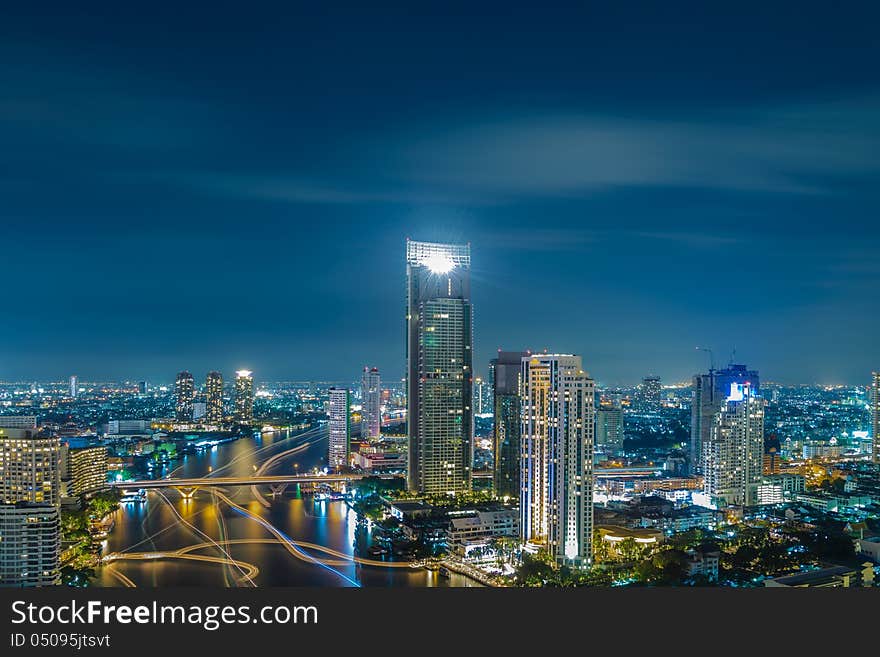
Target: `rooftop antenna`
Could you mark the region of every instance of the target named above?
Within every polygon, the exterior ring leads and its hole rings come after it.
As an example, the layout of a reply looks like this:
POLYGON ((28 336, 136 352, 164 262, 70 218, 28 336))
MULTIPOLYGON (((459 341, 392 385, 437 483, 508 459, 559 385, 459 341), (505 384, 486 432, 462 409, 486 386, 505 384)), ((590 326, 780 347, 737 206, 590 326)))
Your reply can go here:
POLYGON ((710 365, 710 372, 714 371, 714 354, 710 348, 700 347, 696 347, 697 350, 702 351, 708 353, 709 357, 710 365))
POLYGON ((732 350, 730 362, 730 366, 731 365, 735 364, 736 360, 736 350, 735 345, 732 350))

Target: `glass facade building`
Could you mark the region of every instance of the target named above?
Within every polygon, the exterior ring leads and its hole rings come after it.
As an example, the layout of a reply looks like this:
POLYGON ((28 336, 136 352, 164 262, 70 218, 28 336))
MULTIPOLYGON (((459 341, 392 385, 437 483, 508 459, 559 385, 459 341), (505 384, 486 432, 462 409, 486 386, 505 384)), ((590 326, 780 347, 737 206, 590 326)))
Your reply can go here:
POLYGON ((406 342, 407 370, 408 487, 411 491, 433 494, 454 494, 470 490, 473 452, 473 337, 470 289, 470 245, 419 242, 408 240, 406 246, 407 282, 406 342))
POLYGON ((523 357, 529 356, 527 352, 510 352, 498 351, 498 357, 490 362, 490 377, 493 382, 493 430, 494 464, 493 481, 496 494, 501 497, 518 498, 520 485, 520 443, 521 421, 520 375, 523 357))

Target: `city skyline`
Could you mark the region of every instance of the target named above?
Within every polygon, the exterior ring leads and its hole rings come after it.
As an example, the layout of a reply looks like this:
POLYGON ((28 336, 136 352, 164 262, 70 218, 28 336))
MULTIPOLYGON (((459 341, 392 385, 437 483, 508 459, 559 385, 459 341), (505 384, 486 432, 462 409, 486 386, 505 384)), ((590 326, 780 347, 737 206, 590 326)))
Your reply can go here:
POLYGON ((1 81, 9 93, 0 110, 7 302, 22 311, 0 328, 0 379, 165 378, 168 372, 251 369, 264 378, 349 379, 366 359, 394 379, 404 371, 400 334, 400 244, 406 239, 473 244, 475 369, 481 376, 498 349, 577 350, 599 382, 634 383, 651 372, 682 382, 706 367, 697 346, 712 347, 721 363, 733 349, 775 381, 863 384, 880 362, 880 347, 867 330, 879 313, 876 214, 880 128, 880 46, 869 30, 874 21, 812 8, 766 8, 736 17, 710 5, 686 10, 647 8, 635 23, 615 7, 571 7, 539 16, 510 8, 477 16, 451 9, 426 17, 375 8, 286 10, 269 22, 219 8, 207 15, 190 7, 143 16, 128 9, 100 24, 63 5, 36 18, 26 6, 5 14, 1 81), (538 295, 569 311, 564 324, 522 314, 522 295, 538 295), (331 49, 313 35, 329 31, 343 47, 331 49), (236 32, 235 58, 225 37, 236 32))

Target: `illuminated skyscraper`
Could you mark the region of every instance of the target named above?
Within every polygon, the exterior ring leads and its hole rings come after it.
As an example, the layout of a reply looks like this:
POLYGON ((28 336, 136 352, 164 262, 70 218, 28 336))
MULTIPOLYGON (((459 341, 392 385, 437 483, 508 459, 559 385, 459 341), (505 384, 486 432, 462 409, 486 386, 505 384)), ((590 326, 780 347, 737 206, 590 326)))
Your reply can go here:
POLYGON ((253 418, 254 393, 252 372, 247 370, 240 370, 236 372, 234 392, 234 411, 235 421, 240 424, 248 424, 252 422, 253 418))
POLYGON ((350 391, 346 388, 334 388, 329 389, 329 429, 328 464, 331 470, 337 470, 342 467, 349 467, 350 451, 350 402, 351 398, 350 391))
POLYGON ((752 506, 758 504, 757 490, 762 480, 764 447, 764 399, 748 384, 733 382, 722 407, 713 420, 709 437, 702 445, 704 486, 704 492, 710 504, 717 508, 733 505, 752 506))
POLYGON ((176 394, 176 419, 182 422, 191 421, 193 418, 193 405, 195 394, 194 379, 192 374, 187 371, 182 371, 177 375, 175 388, 176 394))
POLYGON ((493 482, 496 495, 518 499, 520 487, 521 429, 521 418, 520 377, 523 357, 528 356, 528 352, 509 352, 499 351, 497 358, 491 360, 489 371, 494 384, 493 397, 493 428, 494 462, 493 482))
POLYGON ((14 503, 19 501, 57 505, 60 501, 60 442, 58 437, 46 437, 31 429, 22 429, 0 428, 0 503, 14 503))
POLYGON ((715 417, 723 408, 733 383, 749 384, 754 394, 760 394, 759 376, 757 371, 748 369, 745 365, 731 364, 726 368, 721 370, 710 369, 709 373, 696 375, 693 380, 692 397, 691 439, 689 452, 690 468, 693 473, 702 473, 703 443, 709 438, 715 417))
POLYGON ((381 381, 379 372, 377 368, 364 367, 361 381, 362 409, 361 435, 362 439, 379 438, 381 431, 381 381))
POLYGON ((206 419, 208 423, 214 424, 218 424, 222 423, 224 418, 223 397, 223 378, 221 373, 216 371, 212 371, 207 374, 205 390, 206 396, 206 419))
POLYGON ((578 567, 588 566, 592 561, 594 407, 594 382, 582 368, 581 357, 573 355, 539 354, 522 358, 521 376, 522 406, 521 451, 522 455, 520 507, 522 540, 545 546, 557 563, 578 567))
POLYGON ((69 396, 73 398, 77 397, 78 393, 78 381, 77 376, 74 375, 69 378, 69 396))
POLYGON ((872 459, 875 464, 880 464, 880 371, 872 372, 872 383, 869 391, 869 395, 871 407, 872 427, 872 459))
POLYGON ((653 375, 644 378, 641 386, 640 393, 642 403, 646 410, 658 413, 661 407, 662 391, 661 378, 653 375))
POLYGON ((473 428, 472 306, 470 295, 470 245, 428 243, 408 240, 406 250, 407 274, 407 385, 408 484, 410 490, 425 493, 453 494, 471 490, 473 428))

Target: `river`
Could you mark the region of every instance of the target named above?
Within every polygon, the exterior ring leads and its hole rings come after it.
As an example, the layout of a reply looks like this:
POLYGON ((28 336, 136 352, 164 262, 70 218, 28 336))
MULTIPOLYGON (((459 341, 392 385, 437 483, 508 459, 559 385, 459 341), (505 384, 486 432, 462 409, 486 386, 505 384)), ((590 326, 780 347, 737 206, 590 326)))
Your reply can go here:
MULTIPOLYGON (((397 586, 408 587, 481 585, 454 572, 447 578, 425 569, 391 568, 355 564, 312 547, 298 547, 293 554, 258 521, 232 507, 211 489, 200 489, 192 499, 185 499, 173 488, 149 492, 146 503, 124 503, 114 516, 115 526, 105 542, 104 553, 147 553, 137 560, 118 560, 98 570, 96 586, 135 585, 139 587, 204 586, 397 586), (211 541, 218 543, 188 552, 223 561, 201 561, 156 556, 148 553, 165 553, 211 541)), ((224 489, 230 500, 262 518, 295 542, 311 543, 354 556, 357 531, 362 546, 370 545, 370 530, 357 523, 357 516, 341 501, 315 501, 311 495, 301 496, 294 489, 274 498, 264 486, 259 491, 271 506, 263 507, 249 486, 224 489)), ((302 433, 265 433, 257 438, 244 438, 182 457, 172 465, 172 477, 200 477, 208 475, 247 476, 270 457, 296 447, 297 451, 276 461, 264 474, 279 474, 296 470, 304 472, 324 463, 327 446, 326 430, 318 429, 302 433)))

